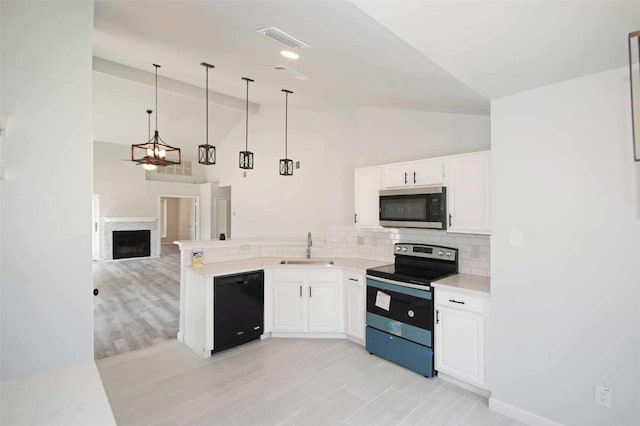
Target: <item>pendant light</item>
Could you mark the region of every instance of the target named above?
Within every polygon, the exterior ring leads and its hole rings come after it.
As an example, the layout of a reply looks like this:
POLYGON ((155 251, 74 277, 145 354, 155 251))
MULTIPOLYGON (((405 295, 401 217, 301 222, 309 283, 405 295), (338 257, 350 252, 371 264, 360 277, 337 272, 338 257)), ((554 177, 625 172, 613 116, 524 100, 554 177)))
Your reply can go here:
POLYGON ((285 93, 285 158, 279 160, 279 174, 283 176, 293 176, 293 160, 289 159, 287 155, 288 135, 288 95, 294 92, 284 89, 281 90, 285 93))
POLYGON ((208 96, 209 98, 208 76, 209 70, 215 67, 202 61, 201 65, 206 68, 206 140, 205 144, 199 145, 198 150, 198 163, 206 165, 214 165, 216 162, 216 150, 215 146, 209 144, 209 112, 208 114, 209 105, 208 96))
MULTIPOLYGON (((148 140, 151 140, 151 117, 152 111, 153 110, 150 109, 146 110, 148 117, 148 140)), ((142 166, 144 170, 151 171, 155 171, 157 168, 157 166, 153 164, 143 164, 142 166)))
POLYGON ((164 166, 181 164, 181 149, 173 147, 167 144, 160 138, 158 128, 158 69, 161 65, 153 64, 155 68, 155 103, 156 109, 154 135, 145 143, 131 145, 131 161, 135 161, 137 165, 143 165, 164 166))
POLYGON ((246 80, 246 120, 245 133, 246 137, 245 146, 245 151, 239 151, 239 165, 240 169, 253 169, 254 161, 254 154, 248 150, 248 118, 249 96, 249 83, 255 81, 247 77, 242 77, 242 80, 246 80))

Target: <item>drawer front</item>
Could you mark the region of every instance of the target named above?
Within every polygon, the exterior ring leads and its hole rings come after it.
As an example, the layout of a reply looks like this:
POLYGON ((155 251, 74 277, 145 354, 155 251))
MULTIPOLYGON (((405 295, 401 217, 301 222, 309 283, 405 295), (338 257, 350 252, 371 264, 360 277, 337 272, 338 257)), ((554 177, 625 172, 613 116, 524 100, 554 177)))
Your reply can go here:
POLYGON ((446 291, 436 287, 435 292, 435 298, 436 304, 462 310, 484 314, 484 298, 463 293, 446 291))
POLYGON ((306 271, 298 269, 275 269, 274 272, 274 281, 302 282, 305 281, 306 275, 306 271))
POLYGON ((345 276, 345 284, 350 284, 354 285, 363 286, 364 284, 364 279, 362 275, 356 274, 346 273, 345 276))
POLYGON ((331 282, 338 283, 340 280, 340 271, 334 270, 310 270, 308 273, 308 278, 310 282, 331 282))
POLYGON ((366 331, 366 347, 367 351, 425 376, 429 377, 433 377, 433 351, 429 348, 383 332, 367 326, 366 331))

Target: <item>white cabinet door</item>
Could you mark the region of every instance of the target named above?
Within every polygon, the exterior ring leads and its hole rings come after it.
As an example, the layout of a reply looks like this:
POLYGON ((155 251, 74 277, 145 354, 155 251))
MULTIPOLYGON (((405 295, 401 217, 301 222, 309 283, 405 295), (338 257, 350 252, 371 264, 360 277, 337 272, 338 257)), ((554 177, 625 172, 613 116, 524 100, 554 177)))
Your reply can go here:
POLYGON ((482 315, 474 313, 437 305, 436 312, 435 349, 436 349, 435 366, 437 370, 478 386, 484 387, 485 383, 484 364, 484 320, 482 315))
POLYGON ((448 158, 446 163, 447 189, 447 206, 449 218, 448 232, 487 234, 491 234, 490 213, 490 153, 484 152, 475 154, 459 156, 448 158))
POLYGON ((354 221, 357 226, 378 226, 379 218, 379 201, 380 179, 380 168, 363 168, 355 170, 354 191, 354 204, 355 210, 354 221))
POLYGON ((413 184, 417 186, 440 185, 444 183, 444 161, 440 159, 436 159, 432 160, 425 160, 414 163, 413 173, 410 177, 413 184))
POLYGON ((358 339, 364 340, 365 336, 365 288, 363 284, 363 278, 360 274, 359 276, 348 276, 345 281, 345 307, 346 311, 345 316, 346 321, 345 328, 346 333, 351 336, 358 339))
POLYGON ((413 178, 411 166, 403 163, 398 165, 393 165, 384 166, 383 171, 383 188, 398 188, 410 186, 413 178))
POLYGON ((341 332, 341 323, 340 319, 342 311, 342 305, 340 302, 339 286, 334 282, 310 282, 308 288, 308 330, 315 332, 341 332))
POLYGON ((275 281, 273 286, 274 290, 273 331, 305 331, 306 327, 305 313, 304 282, 286 281, 275 281))
POLYGON ((385 188, 398 188, 420 186, 439 185, 444 182, 444 163, 442 159, 429 159, 408 163, 394 164, 383 166, 383 179, 382 186, 385 188))

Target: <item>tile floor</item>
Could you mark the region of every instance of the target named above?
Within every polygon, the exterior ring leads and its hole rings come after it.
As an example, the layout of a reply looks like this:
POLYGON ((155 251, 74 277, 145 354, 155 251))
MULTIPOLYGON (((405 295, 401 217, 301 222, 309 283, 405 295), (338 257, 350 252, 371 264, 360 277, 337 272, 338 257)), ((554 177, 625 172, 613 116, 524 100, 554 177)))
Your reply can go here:
POLYGON ((175 341, 96 361, 118 425, 408 425, 521 426, 519 422, 488 410, 487 400, 439 379, 429 379, 369 354, 363 347, 345 340, 323 339, 270 339, 253 342, 215 355, 207 359, 200 359, 181 343, 175 341))
POLYGON ((160 258, 127 260, 110 262, 93 262, 94 287, 99 289, 100 293, 94 300, 94 359, 100 359, 144 348, 176 338, 179 319, 179 291, 180 269, 179 249, 174 245, 163 245, 160 258))

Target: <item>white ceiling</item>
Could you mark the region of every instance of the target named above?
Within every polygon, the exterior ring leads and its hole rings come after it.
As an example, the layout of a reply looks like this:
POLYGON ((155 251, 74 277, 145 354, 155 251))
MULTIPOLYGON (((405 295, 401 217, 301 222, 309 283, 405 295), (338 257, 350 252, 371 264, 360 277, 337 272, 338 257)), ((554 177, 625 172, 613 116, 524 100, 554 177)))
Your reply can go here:
POLYGON ((355 0, 355 4, 468 86, 488 98, 492 99, 557 82, 628 65, 627 34, 640 29, 640 1, 377 1, 355 0))
POLYGON ((320 109, 337 102, 372 106, 487 115, 490 107, 487 99, 470 89, 349 1, 184 1, 162 2, 132 1, 96 1, 94 56, 144 70, 153 71, 152 63, 162 64, 160 75, 204 87, 204 68, 199 65, 203 60, 217 66, 210 74, 210 90, 242 99, 245 95, 245 83, 239 78, 247 76, 255 79, 250 95, 252 102, 282 105, 285 96, 279 90, 285 88, 296 92, 289 98, 291 107, 320 109), (268 26, 275 26, 308 43, 312 47, 298 50, 302 58, 297 61, 286 60, 279 53, 285 46, 255 31, 268 26), (312 81, 298 81, 268 68, 269 65, 286 65, 311 77, 312 81))

